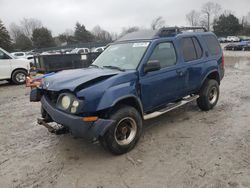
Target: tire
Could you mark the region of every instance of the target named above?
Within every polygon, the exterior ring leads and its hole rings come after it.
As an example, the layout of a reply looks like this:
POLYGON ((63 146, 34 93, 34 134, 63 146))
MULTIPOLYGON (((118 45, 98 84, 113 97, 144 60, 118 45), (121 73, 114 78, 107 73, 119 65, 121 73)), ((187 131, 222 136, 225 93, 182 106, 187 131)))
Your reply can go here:
POLYGON ((23 84, 25 83, 26 75, 27 77, 27 72, 24 70, 18 70, 14 71, 12 75, 12 79, 11 79, 13 83, 19 85, 19 84, 23 84))
POLYGON ((140 114, 135 108, 128 106, 121 106, 110 115, 110 119, 115 120, 115 121, 104 135, 104 136, 99 139, 101 143, 101 144, 104 148, 109 150, 112 153, 118 155, 126 153, 133 149, 136 144, 138 141, 141 135, 142 129, 142 118, 140 114))
POLYGON ((199 93, 199 97, 200 96, 197 100, 197 104, 200 109, 204 111, 207 111, 211 109, 217 104, 219 97, 220 92, 219 87, 219 85, 217 81, 213 79, 212 79, 205 81, 205 82, 202 87, 199 93))

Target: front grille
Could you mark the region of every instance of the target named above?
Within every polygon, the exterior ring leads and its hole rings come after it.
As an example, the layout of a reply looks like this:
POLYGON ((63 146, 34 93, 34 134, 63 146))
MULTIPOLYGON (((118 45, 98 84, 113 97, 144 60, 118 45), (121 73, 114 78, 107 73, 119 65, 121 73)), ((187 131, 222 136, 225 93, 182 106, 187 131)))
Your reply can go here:
POLYGON ((44 95, 48 98, 53 105, 56 105, 58 97, 59 97, 59 92, 51 91, 46 90, 45 92, 44 90, 44 95))

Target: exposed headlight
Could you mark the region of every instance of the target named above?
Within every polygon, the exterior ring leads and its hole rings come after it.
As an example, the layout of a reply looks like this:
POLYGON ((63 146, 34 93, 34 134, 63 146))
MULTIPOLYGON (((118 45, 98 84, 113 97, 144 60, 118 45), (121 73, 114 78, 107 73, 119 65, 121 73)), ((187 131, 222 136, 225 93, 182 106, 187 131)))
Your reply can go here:
POLYGON ((61 105, 65 110, 69 108, 70 106, 71 101, 70 97, 65 95, 65 96, 62 97, 61 101, 61 105))
POLYGON ((78 107, 79 105, 79 101, 75 100, 74 100, 72 104, 73 107, 78 107))
POLYGON ((83 102, 83 101, 80 100, 76 98, 73 94, 69 93, 64 93, 60 95, 57 102, 57 108, 62 109, 60 110, 66 111, 70 113, 73 113, 74 114, 78 112, 78 109, 83 102))

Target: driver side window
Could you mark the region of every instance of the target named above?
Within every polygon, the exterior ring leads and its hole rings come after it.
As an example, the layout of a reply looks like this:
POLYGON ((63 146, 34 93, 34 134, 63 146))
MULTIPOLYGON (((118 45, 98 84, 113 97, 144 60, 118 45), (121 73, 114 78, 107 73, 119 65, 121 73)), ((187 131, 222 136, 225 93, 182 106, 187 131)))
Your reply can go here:
POLYGON ((177 60, 175 49, 172 43, 170 42, 163 42, 165 43, 161 43, 156 46, 149 60, 156 60, 160 62, 161 68, 168 67, 176 64, 177 60))
POLYGON ((7 55, 2 51, 0 49, 0 59, 10 59, 8 55, 7 55))

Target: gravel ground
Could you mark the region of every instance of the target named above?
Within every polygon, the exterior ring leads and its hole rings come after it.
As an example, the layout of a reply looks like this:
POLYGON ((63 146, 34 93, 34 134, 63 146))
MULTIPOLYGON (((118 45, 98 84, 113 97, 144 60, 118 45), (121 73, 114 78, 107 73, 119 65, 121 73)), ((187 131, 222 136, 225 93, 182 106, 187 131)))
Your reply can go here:
POLYGON ((239 57, 235 55, 231 55, 226 58, 226 73, 221 85, 221 96, 218 104, 212 111, 206 112, 200 111, 194 102, 155 119, 145 122, 144 134, 134 150, 127 154, 120 156, 114 156, 103 150, 98 143, 94 144, 88 143, 81 139, 77 139, 70 135, 62 135, 58 136, 50 134, 45 128, 36 124, 36 118, 39 117, 40 103, 29 103, 29 90, 23 86, 15 86, 1 81, 0 89, 0 187, 56 187, 65 188, 74 187, 97 188, 122 187, 126 188, 155 187, 172 187, 177 188, 181 187, 224 188, 250 187, 250 118, 249 114, 250 104, 250 59, 239 57))

